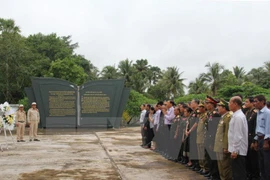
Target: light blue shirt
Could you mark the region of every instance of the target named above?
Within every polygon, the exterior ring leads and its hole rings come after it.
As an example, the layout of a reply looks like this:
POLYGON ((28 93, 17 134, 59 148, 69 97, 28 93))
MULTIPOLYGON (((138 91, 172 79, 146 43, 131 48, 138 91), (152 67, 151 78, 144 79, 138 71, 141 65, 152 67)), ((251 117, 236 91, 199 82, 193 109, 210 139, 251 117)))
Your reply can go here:
POLYGON ((165 115, 164 116, 165 121, 164 122, 165 125, 169 125, 173 123, 172 122, 175 116, 174 113, 174 107, 172 107, 167 110, 167 114, 165 115))
POLYGON ((258 135, 261 136, 265 135, 264 139, 270 138, 270 111, 265 105, 265 107, 258 111, 257 116, 256 133, 256 135, 254 139, 258 140, 258 135))
POLYGON ((245 156, 247 155, 248 145, 248 127, 246 117, 243 113, 241 109, 240 109, 233 113, 233 114, 229 124, 228 139, 228 151, 232 153, 233 152, 235 152, 239 154, 240 155, 245 156))

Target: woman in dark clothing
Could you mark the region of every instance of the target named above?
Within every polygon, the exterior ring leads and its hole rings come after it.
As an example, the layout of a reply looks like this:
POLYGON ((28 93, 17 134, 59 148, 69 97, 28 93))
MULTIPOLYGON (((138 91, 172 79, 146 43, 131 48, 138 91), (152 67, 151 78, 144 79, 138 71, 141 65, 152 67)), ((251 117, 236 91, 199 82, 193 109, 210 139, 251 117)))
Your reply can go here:
POLYGON ((170 138, 169 155, 169 159, 175 161, 177 161, 179 150, 181 145, 181 141, 179 141, 179 129, 180 115, 180 111, 179 107, 175 107, 174 109, 174 113, 175 117, 171 126, 170 133, 170 138))
POLYGON ((190 141, 189 136, 186 136, 186 134, 189 130, 190 126, 190 119, 191 119, 190 115, 192 111, 193 110, 189 107, 186 107, 184 110, 184 116, 186 119, 185 135, 183 136, 185 137, 184 142, 184 147, 183 152, 184 150, 184 155, 186 158, 187 160, 188 158, 188 163, 186 165, 189 167, 193 166, 192 165, 192 163, 190 159, 189 158, 189 146, 190 144, 189 139, 190 141))

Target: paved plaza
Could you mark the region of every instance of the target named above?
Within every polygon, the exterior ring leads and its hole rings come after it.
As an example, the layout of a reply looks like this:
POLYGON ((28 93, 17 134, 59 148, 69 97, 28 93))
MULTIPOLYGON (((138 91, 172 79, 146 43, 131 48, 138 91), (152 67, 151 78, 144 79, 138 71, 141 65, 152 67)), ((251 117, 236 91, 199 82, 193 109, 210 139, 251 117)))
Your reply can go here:
MULTIPOLYGON (((108 179, 112 180, 121 179, 125 180, 158 179, 164 180, 169 179, 185 180, 190 179, 194 180, 205 179, 205 178, 190 170, 184 166, 167 160, 158 154, 150 150, 144 149, 139 146, 141 142, 140 135, 140 127, 129 127, 118 129, 100 129, 96 130, 82 129, 47 129, 39 131, 39 136, 40 142, 29 142, 29 141, 12 144, 9 136, 9 149, 0 153, 1 175, 0 179, 5 180, 85 180, 95 179, 94 180, 108 179)), ((4 142, 3 131, 0 135, 0 143, 4 142)))

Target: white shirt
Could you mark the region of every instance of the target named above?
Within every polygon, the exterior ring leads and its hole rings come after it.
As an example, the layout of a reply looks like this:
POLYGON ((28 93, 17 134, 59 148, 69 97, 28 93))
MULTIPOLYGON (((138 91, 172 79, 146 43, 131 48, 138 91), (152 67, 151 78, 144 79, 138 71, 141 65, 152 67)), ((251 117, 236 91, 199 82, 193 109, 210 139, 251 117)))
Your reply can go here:
MULTIPOLYGON (((150 128, 154 128, 154 122, 153 124, 150 120, 150 128)), ((155 114, 153 114, 152 117, 154 120, 155 122, 155 114)))
POLYGON ((164 116, 165 120, 164 123, 165 125, 169 125, 172 124, 172 120, 173 121, 175 117, 174 112, 174 107, 172 107, 167 110, 167 114, 165 115, 164 116))
POLYGON ((235 152, 239 154, 240 155, 245 156, 247 155, 248 145, 248 127, 246 117, 243 113, 241 109, 240 109, 233 113, 233 114, 229 124, 228 139, 228 151, 232 153, 233 152, 235 152))
POLYGON ((159 123, 161 110, 159 110, 161 109, 157 110, 155 114, 154 125, 158 125, 159 123))
POLYGON ((140 116, 140 123, 141 125, 144 121, 145 116, 146 112, 146 110, 142 110, 140 116))

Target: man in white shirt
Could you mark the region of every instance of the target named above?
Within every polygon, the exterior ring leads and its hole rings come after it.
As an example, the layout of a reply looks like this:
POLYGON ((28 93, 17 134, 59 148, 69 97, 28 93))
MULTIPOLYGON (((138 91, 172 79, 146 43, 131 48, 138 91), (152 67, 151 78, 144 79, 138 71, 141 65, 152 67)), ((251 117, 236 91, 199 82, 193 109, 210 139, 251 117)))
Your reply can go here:
POLYGON ((146 112, 145 105, 146 104, 142 104, 140 107, 141 110, 140 119, 139 118, 141 129, 142 141, 142 145, 141 146, 145 145, 146 144, 145 140, 144 129, 143 130, 144 126, 144 120, 146 112))
POLYGON ((165 105, 167 108, 167 110, 164 109, 163 111, 164 117, 165 119, 164 124, 168 126, 168 129, 170 129, 172 122, 173 121, 175 117, 174 112, 174 106, 173 108, 174 104, 174 101, 170 100, 166 102, 165 105))
POLYGON ((233 179, 240 180, 246 180, 246 168, 245 159, 247 154, 248 144, 248 129, 246 117, 244 114, 241 109, 242 105, 242 101, 240 97, 236 96, 235 96, 230 99, 229 106, 230 109, 233 113, 232 117, 229 124, 228 139, 228 150, 231 154, 232 162, 232 171, 233 179))

